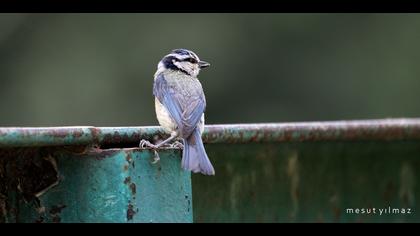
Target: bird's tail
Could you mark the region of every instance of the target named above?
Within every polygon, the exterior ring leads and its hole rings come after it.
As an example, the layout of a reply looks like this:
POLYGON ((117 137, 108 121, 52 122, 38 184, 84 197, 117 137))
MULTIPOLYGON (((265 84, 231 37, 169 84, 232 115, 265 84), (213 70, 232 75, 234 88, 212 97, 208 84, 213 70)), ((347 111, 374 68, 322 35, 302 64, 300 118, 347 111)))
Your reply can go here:
POLYGON ((207 155, 202 141, 200 131, 197 127, 188 138, 184 140, 184 147, 182 161, 182 167, 183 169, 191 171, 195 173, 199 172, 205 175, 215 175, 215 171, 207 155))

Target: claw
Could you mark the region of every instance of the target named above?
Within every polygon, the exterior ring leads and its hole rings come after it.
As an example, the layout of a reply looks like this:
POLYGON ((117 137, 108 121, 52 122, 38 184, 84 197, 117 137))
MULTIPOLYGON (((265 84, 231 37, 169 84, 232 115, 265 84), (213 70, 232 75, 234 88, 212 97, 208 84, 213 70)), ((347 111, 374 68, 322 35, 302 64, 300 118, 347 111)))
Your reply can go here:
POLYGON ((157 149, 157 146, 149 142, 148 140, 142 139, 139 144, 139 147, 144 149, 148 148, 153 149, 154 153, 154 158, 152 162, 152 164, 156 164, 160 159, 159 155, 156 149, 157 149))
POLYGON ((179 149, 183 149, 184 147, 183 143, 178 141, 176 141, 174 142, 169 144, 165 144, 160 147, 170 148, 179 149))
POLYGON ((179 142, 180 141, 176 141, 171 144, 170 145, 171 149, 172 148, 184 149, 184 147, 183 143, 179 142))
POLYGON ((158 153, 155 149, 154 152, 154 157, 153 162, 150 163, 155 164, 159 161, 160 161, 160 158, 158 153))
POLYGON ((147 148, 147 147, 151 148, 155 148, 155 145, 149 142, 148 140, 142 139, 139 144, 139 147, 142 148, 147 148))

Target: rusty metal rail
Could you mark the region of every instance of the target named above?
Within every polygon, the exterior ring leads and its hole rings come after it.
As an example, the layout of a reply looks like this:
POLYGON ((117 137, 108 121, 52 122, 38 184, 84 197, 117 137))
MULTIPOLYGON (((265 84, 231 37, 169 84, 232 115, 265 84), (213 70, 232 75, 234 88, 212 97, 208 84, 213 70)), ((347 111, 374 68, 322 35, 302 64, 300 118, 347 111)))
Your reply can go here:
MULTIPOLYGON (((420 139, 420 119, 382 119, 378 120, 366 120, 319 122, 275 123, 255 124, 207 125, 204 132, 203 137, 205 143, 236 143, 259 142, 283 142, 306 141, 334 141, 345 140, 349 141, 366 140, 407 140, 420 139)), ((157 126, 129 127, 105 127, 79 126, 77 127, 58 127, 38 128, 28 127, 22 128, 16 127, 0 128, 0 147, 25 147, 71 145, 110 145, 133 144, 144 138, 149 139, 155 137, 165 137, 167 136, 161 128, 157 126)))
MULTIPOLYGON (((418 194, 414 188, 414 183, 419 181, 415 171, 419 169, 418 156, 420 149, 420 118, 321 122, 207 125, 203 137, 205 143, 218 143, 222 145, 208 145, 206 149, 217 170, 215 177, 195 175, 196 186, 193 194, 191 173, 181 169, 181 150, 160 150, 161 161, 154 163, 154 151, 137 149, 140 139, 148 139, 154 142, 169 135, 158 126, 136 127, 8 127, 0 128, 0 222, 193 222, 193 208, 196 221, 241 221, 290 221, 294 222, 317 221, 319 217, 328 221, 358 221, 360 216, 346 215, 345 209, 350 207, 385 206, 414 208, 418 194), (297 142, 338 141, 368 141, 390 141, 385 143, 371 142, 367 145, 362 142, 320 142, 308 145, 297 142), (262 143, 258 145, 230 145, 234 143, 252 143, 262 143), (278 145, 283 142, 291 144, 278 145)), ((395 215, 394 217, 372 216, 369 220, 395 220, 418 221, 418 216, 395 215)))

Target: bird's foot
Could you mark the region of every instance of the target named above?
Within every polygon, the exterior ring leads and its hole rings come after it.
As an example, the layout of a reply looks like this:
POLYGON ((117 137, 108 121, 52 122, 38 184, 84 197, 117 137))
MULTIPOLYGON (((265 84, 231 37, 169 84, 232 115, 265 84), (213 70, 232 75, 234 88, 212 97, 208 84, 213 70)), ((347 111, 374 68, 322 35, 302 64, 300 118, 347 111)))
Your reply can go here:
POLYGON ((171 144, 170 145, 171 148, 185 149, 184 148, 183 142, 182 144, 180 141, 176 141, 171 144))
POLYGON ((160 158, 158 153, 155 149, 154 152, 154 158, 152 162, 150 163, 155 164, 159 161, 160 161, 160 158))
MULTIPOLYGON (((177 140, 172 143, 166 143, 160 146, 162 147, 172 149, 184 149, 184 147, 183 143, 178 140, 177 140)), ((158 144, 157 146, 159 146, 158 144)))
POLYGON ((139 144, 139 147, 145 149, 145 148, 149 148, 156 149, 156 146, 148 141, 149 140, 142 139, 139 144))
POLYGON ((160 161, 160 158, 158 153, 157 150, 158 147, 155 145, 144 139, 142 139, 139 144, 139 147, 144 149, 149 148, 149 149, 153 149, 154 153, 154 157, 152 162, 150 163, 155 164, 159 161, 160 161))

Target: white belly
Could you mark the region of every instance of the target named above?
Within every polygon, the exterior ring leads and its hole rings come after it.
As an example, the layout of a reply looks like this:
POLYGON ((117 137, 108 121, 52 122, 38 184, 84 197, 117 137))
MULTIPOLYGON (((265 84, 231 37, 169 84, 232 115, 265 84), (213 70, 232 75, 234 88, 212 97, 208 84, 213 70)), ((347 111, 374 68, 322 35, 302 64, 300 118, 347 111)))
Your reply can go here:
POLYGON ((173 120, 169 114, 169 113, 165 107, 161 104, 157 98, 155 98, 155 106, 156 116, 159 123, 164 129, 166 132, 170 133, 176 129, 176 124, 173 120))
MULTIPOLYGON (((156 116, 159 123, 164 129, 166 132, 170 133, 176 129, 176 124, 165 107, 161 104, 157 98, 155 98, 155 104, 156 116)), ((201 135, 202 134, 204 130, 204 114, 203 114, 198 125, 200 130, 201 135)))

